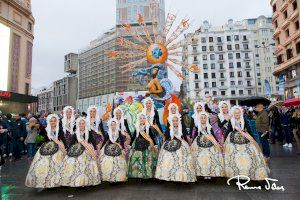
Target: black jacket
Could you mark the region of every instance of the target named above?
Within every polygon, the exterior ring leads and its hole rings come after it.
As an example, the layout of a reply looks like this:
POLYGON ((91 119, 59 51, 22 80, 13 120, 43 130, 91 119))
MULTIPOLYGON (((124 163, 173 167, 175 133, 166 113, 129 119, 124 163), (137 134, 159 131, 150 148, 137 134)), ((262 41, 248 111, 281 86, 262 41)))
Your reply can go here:
POLYGON ((21 137, 25 138, 27 134, 26 130, 26 126, 25 122, 24 122, 20 119, 16 119, 18 120, 7 120, 6 123, 8 130, 11 135, 11 137, 15 138, 16 139, 21 138, 21 137))

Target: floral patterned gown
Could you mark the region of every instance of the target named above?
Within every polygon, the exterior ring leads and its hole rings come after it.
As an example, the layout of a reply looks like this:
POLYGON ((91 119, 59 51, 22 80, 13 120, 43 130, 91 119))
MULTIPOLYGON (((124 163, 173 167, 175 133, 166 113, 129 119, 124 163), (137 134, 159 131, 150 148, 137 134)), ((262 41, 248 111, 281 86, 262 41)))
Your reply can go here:
POLYGON ((248 176, 252 180, 265 180, 268 176, 270 171, 264 159, 264 157, 260 149, 259 150, 259 145, 255 146, 255 144, 246 138, 242 133, 236 131, 232 131, 228 136, 226 140, 224 145, 225 153, 225 167, 226 177, 230 178, 239 175, 248 176))
MULTIPOLYGON (((197 176, 206 177, 223 177, 224 175, 224 161, 223 156, 221 150, 214 145, 210 140, 206 138, 205 134, 201 132, 199 134, 198 129, 197 127, 196 129, 196 133, 197 135, 193 142, 191 147, 192 155, 194 159, 195 163, 196 174, 197 176)), ((209 135, 214 138, 214 135, 210 134, 209 135)), ((211 132, 212 134, 212 129, 211 132)))
MULTIPOLYGON (((77 140, 76 134, 73 135, 72 144, 67 155, 64 160, 60 172, 57 176, 56 179, 57 184, 63 186, 76 187, 93 186, 101 184, 101 174, 97 163, 88 152, 77 140)), ((89 136, 88 143, 92 149, 95 149, 96 143, 93 137, 91 137, 91 131, 89 136)), ((84 134, 82 137, 84 138, 84 134)))
POLYGON ((101 150, 99 158, 99 163, 102 175, 102 181, 115 182, 122 182, 127 181, 128 163, 127 165, 124 148, 124 143, 125 139, 123 135, 122 136, 120 131, 118 140, 115 142, 119 144, 112 143, 108 138, 106 143, 104 146, 101 150), (121 146, 122 148, 119 147, 121 146))
MULTIPOLYGON (((154 148, 149 150, 150 143, 140 134, 135 139, 131 148, 129 158, 129 162, 128 177, 133 178, 139 178, 146 179, 153 178, 154 176, 155 171, 157 162, 157 150, 154 148)), ((155 146, 156 144, 155 138, 153 133, 150 128, 149 131, 149 135, 155 146)), ((134 134, 137 135, 137 133, 134 134)))
MULTIPOLYGON (((172 140, 169 136, 164 143, 159 153, 155 177, 156 178, 161 180, 179 182, 195 182, 196 180, 195 170, 194 165, 194 161, 192 157, 190 147, 187 142, 183 139, 180 140, 175 137, 172 140)), ((183 134, 183 138, 187 138, 185 134, 183 134)))
MULTIPOLYGON (((39 149, 34 157, 28 172, 25 183, 26 187, 39 188, 51 188, 60 186, 56 183, 55 179, 60 169, 63 160, 65 156, 63 152, 61 151, 56 143, 48 139, 39 149)), ((66 148, 66 142, 63 131, 60 131, 58 135, 58 140, 62 141, 66 148)), ((53 132, 52 135, 56 135, 53 132)))

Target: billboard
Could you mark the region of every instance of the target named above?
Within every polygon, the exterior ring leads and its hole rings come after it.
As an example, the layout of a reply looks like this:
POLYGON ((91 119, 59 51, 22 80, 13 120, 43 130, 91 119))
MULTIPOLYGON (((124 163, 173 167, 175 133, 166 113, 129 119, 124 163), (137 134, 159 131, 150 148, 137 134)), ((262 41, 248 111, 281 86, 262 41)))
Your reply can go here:
POLYGON ((1 23, 0 24, 0 90, 7 91, 8 89, 8 75, 9 61, 9 57, 10 39, 10 35, 11 33, 10 28, 1 23))

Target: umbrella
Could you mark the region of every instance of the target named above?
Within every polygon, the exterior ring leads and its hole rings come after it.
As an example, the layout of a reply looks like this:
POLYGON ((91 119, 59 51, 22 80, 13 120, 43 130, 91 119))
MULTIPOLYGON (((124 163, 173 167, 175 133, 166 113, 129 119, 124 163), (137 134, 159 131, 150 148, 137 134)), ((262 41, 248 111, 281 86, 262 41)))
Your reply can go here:
POLYGON ((268 110, 272 109, 274 107, 280 107, 283 103, 283 101, 275 101, 277 102, 273 102, 269 105, 268 110))
POLYGON ((296 98, 288 100, 283 103, 283 106, 287 107, 296 106, 300 105, 300 98, 296 98))
POLYGON ((251 96, 253 97, 244 98, 246 99, 242 100, 240 104, 243 106, 255 106, 259 104, 264 104, 262 105, 267 106, 272 102, 266 98, 257 96, 251 96))

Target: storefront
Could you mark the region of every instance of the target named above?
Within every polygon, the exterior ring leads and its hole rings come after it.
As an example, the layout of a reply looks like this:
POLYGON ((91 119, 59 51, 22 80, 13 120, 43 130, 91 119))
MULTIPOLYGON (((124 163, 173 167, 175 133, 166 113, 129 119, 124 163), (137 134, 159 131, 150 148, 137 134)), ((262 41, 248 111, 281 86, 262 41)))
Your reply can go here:
POLYGON ((38 98, 34 96, 20 94, 7 91, 0 91, 0 111, 5 114, 8 113, 16 114, 21 113, 27 113, 31 112, 35 113, 36 111, 37 106, 38 98))

